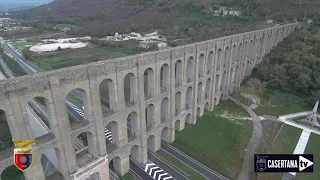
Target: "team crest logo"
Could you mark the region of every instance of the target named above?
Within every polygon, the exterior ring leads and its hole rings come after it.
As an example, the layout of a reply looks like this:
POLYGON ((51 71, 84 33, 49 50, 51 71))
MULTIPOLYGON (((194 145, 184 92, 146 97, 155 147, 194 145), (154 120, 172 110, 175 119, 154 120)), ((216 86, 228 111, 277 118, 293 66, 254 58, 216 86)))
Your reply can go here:
POLYGON ((256 166, 259 171, 264 171, 266 168, 266 159, 262 158, 257 158, 256 162, 256 166))
POLYGON ((32 163, 32 147, 29 145, 36 142, 36 140, 26 140, 22 142, 23 141, 13 139, 12 141, 15 143, 14 154, 14 163, 17 168, 22 171, 24 171, 31 167, 32 163))

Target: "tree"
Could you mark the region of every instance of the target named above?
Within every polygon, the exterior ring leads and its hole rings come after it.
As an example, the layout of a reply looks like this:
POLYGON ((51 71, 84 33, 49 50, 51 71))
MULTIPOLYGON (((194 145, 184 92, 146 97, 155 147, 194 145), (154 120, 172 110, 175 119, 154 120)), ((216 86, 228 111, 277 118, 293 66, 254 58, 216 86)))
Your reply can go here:
POLYGON ((61 51, 63 49, 59 46, 58 45, 57 51, 61 51))

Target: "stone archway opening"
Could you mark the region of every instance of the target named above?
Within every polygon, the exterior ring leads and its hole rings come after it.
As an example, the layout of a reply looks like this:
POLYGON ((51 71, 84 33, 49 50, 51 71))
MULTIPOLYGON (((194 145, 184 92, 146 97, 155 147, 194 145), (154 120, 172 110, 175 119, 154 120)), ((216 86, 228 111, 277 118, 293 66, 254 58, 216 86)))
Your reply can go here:
POLYGON ((201 110, 199 106, 197 109, 197 117, 196 115, 198 121, 199 118, 200 120, 201 110))
POLYGON ((1 180, 22 180, 24 179, 24 175, 23 172, 18 169, 15 165, 10 165, 12 166, 9 166, 2 171, 1 176, 1 180))
POLYGON ((175 130, 177 131, 181 131, 182 129, 181 125, 181 121, 178 119, 177 121, 176 119, 175 126, 175 130))
POLYGON ((192 87, 191 86, 187 89, 186 96, 186 106, 185 104, 186 107, 185 108, 186 110, 190 108, 191 108, 192 104, 192 87))
POLYGON ((227 85, 227 81, 226 77, 227 79, 227 75, 226 71, 224 71, 222 77, 220 89, 220 92, 222 92, 226 89, 228 88, 226 87, 227 85))
POLYGON ((116 96, 115 91, 115 87, 113 81, 109 79, 106 79, 102 81, 99 86, 99 90, 101 106, 103 117, 106 117, 114 113, 115 111, 115 105, 116 103, 115 98, 116 96))
POLYGON ((147 145, 148 149, 152 151, 153 152, 157 151, 156 150, 156 146, 155 137, 156 136, 152 135, 148 137, 147 141, 147 145))
POLYGON ((43 171, 44 174, 47 180, 56 179, 63 179, 63 174, 62 176, 63 169, 61 161, 60 150, 56 148, 50 148, 44 152, 41 156, 41 163, 43 171))
POLYGON ((152 68, 149 68, 145 70, 144 75, 144 89, 145 99, 149 99, 153 97, 154 97, 155 89, 154 72, 152 68))
POLYGON ((226 47, 224 55, 223 66, 223 68, 226 68, 226 64, 227 66, 229 64, 230 52, 230 48, 228 47, 226 47))
POLYGON ((233 68, 231 68, 230 72, 231 78, 230 79, 229 88, 230 90, 233 89, 235 74, 235 72, 233 68))
POLYGON ((207 66, 207 74, 209 74, 213 72, 213 60, 214 56, 213 51, 210 51, 209 55, 208 53, 207 66))
POLYGON ((175 95, 175 115, 178 116, 180 114, 181 110, 181 92, 177 92, 175 95))
POLYGON ((206 100, 209 99, 211 86, 211 80, 212 79, 208 78, 206 84, 205 94, 205 98, 206 100))
POLYGON ((218 49, 218 57, 217 66, 217 70, 220 70, 221 69, 222 59, 222 49, 220 49, 222 48, 218 49))
POLYGON ((219 74, 217 74, 215 80, 215 92, 217 95, 220 91, 219 84, 219 80, 220 80, 219 78, 219 74))
POLYGON ((138 116, 136 112, 132 112, 128 115, 127 120, 127 133, 129 142, 132 141, 139 136, 139 125, 138 116))
POLYGON ((52 127, 56 126, 51 117, 51 113, 48 100, 46 98, 42 97, 35 97, 29 101, 26 107, 27 112, 29 121, 30 123, 32 132, 34 139, 38 137, 42 136, 46 134, 51 133, 51 127, 52 127))
POLYGON ((156 122, 155 115, 155 106, 153 104, 149 104, 146 108, 145 111, 146 127, 148 133, 155 125, 155 120, 156 122))
POLYGON ((134 145, 130 150, 130 158, 137 163, 140 163, 140 155, 139 146, 138 145, 134 145))
POLYGON ((237 87, 239 82, 238 83, 239 79, 239 75, 240 77, 239 70, 239 66, 237 66, 235 72, 233 84, 234 84, 234 87, 237 87))
POLYGON ((78 88, 71 90, 66 97, 66 111, 68 114, 69 119, 71 127, 72 126, 82 122, 86 121, 88 116, 89 111, 88 110, 89 104, 86 92, 82 89, 78 88))
POLYGON ((202 82, 199 82, 198 85, 198 90, 197 101, 198 103, 201 102, 202 98, 202 82))
POLYGON ((169 99, 166 97, 162 100, 161 105, 161 122, 163 123, 167 121, 168 121, 169 117, 169 99))
POLYGON ((181 86, 182 82, 183 71, 182 70, 182 62, 183 61, 179 60, 175 63, 175 86, 177 87, 181 86))
POLYGON ((232 50, 232 62, 230 63, 234 64, 236 61, 236 45, 233 45, 232 50))
POLYGON ((4 111, 0 109, 0 138, 2 142, 0 147, 0 151, 1 151, 5 150, 14 146, 13 141, 12 143, 12 138, 10 130, 8 124, 5 112, 4 111))
POLYGON ((237 62, 242 61, 242 56, 243 46, 241 42, 238 47, 238 50, 236 60, 237 62))
POLYGON ((191 57, 187 60, 187 83, 194 81, 194 59, 195 58, 191 57))
POLYGON ((170 136, 168 127, 164 127, 162 130, 161 135, 161 139, 166 142, 169 142, 170 138, 168 137, 170 136))
POLYGON ((203 77, 204 73, 203 74, 204 70, 204 63, 205 59, 204 58, 204 54, 200 54, 199 59, 198 74, 199 79, 201 77, 203 77))
POLYGON ((160 70, 160 87, 162 92, 164 92, 168 91, 169 87, 169 83, 170 85, 169 80, 170 82, 169 77, 169 65, 167 64, 163 64, 160 70))
POLYGON ((204 107, 204 112, 209 112, 209 103, 207 102, 204 107))
POLYGON ((192 118, 190 112, 189 115, 188 113, 185 119, 185 123, 190 124, 192 124, 191 120, 192 122, 192 118))
POLYGON ((76 156, 76 161, 78 166, 80 166, 93 159, 94 155, 94 149, 93 136, 91 132, 84 132, 80 134, 79 134, 75 140, 74 145, 76 156))
POLYGON ((116 173, 120 178, 121 176, 121 161, 120 157, 114 157, 113 159, 109 160, 109 171, 113 171, 111 172, 116 173))
MULTIPOLYGON (((106 145, 107 149, 110 148, 117 146, 119 142, 119 136, 118 123, 115 121, 113 121, 109 123, 105 126, 104 130, 105 132, 105 137, 106 145)), ((133 117, 132 119, 134 119, 134 114, 133 117)))
POLYGON ((96 172, 92 174, 91 174, 89 178, 89 180, 101 180, 102 179, 102 175, 100 173, 96 172))
POLYGON ((127 108, 128 107, 135 105, 137 102, 137 98, 136 87, 137 89, 136 82, 136 78, 134 74, 132 73, 128 73, 124 78, 124 97, 127 108))

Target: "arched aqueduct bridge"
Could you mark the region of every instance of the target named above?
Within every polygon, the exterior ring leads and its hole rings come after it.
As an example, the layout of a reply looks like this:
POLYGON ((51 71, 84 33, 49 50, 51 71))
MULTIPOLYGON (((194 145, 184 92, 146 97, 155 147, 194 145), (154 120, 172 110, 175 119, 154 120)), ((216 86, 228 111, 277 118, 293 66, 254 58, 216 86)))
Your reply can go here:
MULTIPOLYGON (((75 179, 84 180, 90 178, 109 180, 109 162, 111 162, 116 173, 123 175, 129 171, 129 156, 136 162, 143 165, 147 162, 147 150, 156 151, 161 148, 161 139, 169 143, 174 142, 175 130, 180 131, 184 129, 185 123, 195 124, 198 118, 206 111, 212 111, 215 105, 221 100, 226 99, 235 88, 239 87, 242 81, 262 59, 274 47, 292 32, 298 24, 295 23, 248 32, 154 52, 125 57, 82 65, 0 81, 0 113, 7 121, 13 139, 24 140, 34 138, 27 111, 27 104, 31 99, 41 97, 49 118, 48 133, 37 138, 38 142, 33 145, 34 162, 32 167, 25 171, 24 175, 27 180, 46 180, 41 162, 41 155, 49 150, 55 151, 58 163, 58 170, 65 179, 75 179), (81 89, 84 111, 83 122, 70 124, 66 101, 67 94, 74 89, 81 89), (78 137, 86 138, 85 151, 77 150, 76 146, 78 137), (105 128, 110 129, 112 136, 112 140, 106 140, 105 128), (103 111, 102 104, 107 106, 103 111)), ((0 173, 9 166, 13 164, 13 152, 12 148, 2 152, 0 156, 0 173)))

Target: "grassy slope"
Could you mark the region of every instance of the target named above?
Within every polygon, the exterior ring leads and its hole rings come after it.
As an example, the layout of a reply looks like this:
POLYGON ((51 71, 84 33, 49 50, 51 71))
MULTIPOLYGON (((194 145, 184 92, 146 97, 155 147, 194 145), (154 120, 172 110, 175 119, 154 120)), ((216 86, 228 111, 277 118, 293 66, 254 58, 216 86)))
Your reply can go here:
POLYGON ((24 176, 22 171, 18 170, 14 165, 12 165, 8 167, 1 173, 1 180, 21 180, 23 176, 24 176))
MULTIPOLYGON (((300 137, 302 130, 288 125, 283 125, 281 129, 282 124, 283 123, 272 121, 262 121, 263 130, 263 134, 260 146, 259 147, 258 153, 263 154, 292 154, 300 137), (280 132, 276 139, 275 138, 278 133, 278 132, 281 128, 280 132)), ((259 180, 281 180, 281 179, 283 175, 282 173, 259 173, 258 175, 257 173, 258 179, 259 180)))
POLYGON ((247 144, 251 136, 252 128, 252 122, 247 120, 238 120, 238 117, 249 117, 249 115, 239 106, 230 101, 221 101, 213 113, 208 113, 201 117, 198 121, 196 125, 186 125, 185 129, 181 132, 176 133, 175 140, 173 145, 192 157, 203 163, 209 167, 231 178, 236 178, 241 167, 247 144), (221 117, 227 114, 230 118, 221 117))
POLYGON ((278 90, 273 90, 268 89, 260 99, 261 100, 261 104, 258 108, 254 110, 258 115, 273 115, 277 116, 286 114, 299 112, 304 111, 309 111, 311 110, 309 106, 304 99, 293 94, 289 92, 286 92, 278 90))

